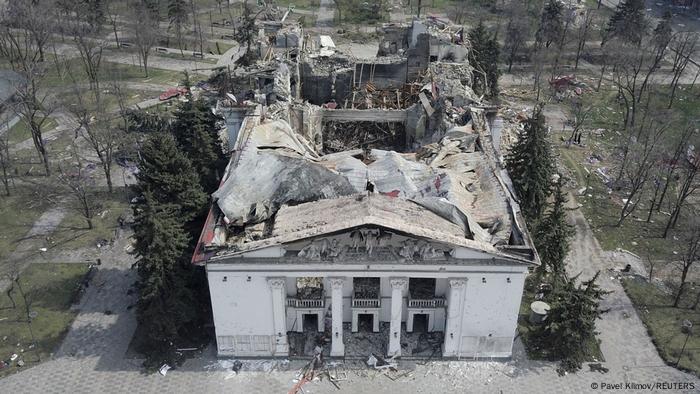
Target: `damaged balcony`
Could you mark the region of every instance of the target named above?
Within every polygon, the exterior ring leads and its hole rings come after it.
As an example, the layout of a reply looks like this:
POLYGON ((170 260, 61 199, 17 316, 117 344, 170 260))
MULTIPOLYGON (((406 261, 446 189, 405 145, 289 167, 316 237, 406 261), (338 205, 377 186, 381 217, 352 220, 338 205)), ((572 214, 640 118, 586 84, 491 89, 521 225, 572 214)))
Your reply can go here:
POLYGON ((437 308, 445 306, 445 298, 436 296, 436 280, 433 278, 409 278, 409 291, 408 308, 437 308))
POLYGON ((409 278, 407 318, 406 323, 406 331, 410 333, 413 332, 431 332, 435 331, 436 315, 436 310, 440 308, 444 308, 446 304, 445 298, 436 295, 436 279, 432 278, 409 278))
POLYGON ((323 278, 317 277, 300 277, 296 279, 296 296, 287 296, 286 303, 288 314, 294 318, 293 327, 292 331, 302 332, 306 332, 310 331, 319 332, 323 331, 324 327, 325 305, 325 295, 323 287, 323 278))
POLYGON ((317 277, 301 277, 296 279, 296 296, 292 297, 287 297, 287 306, 297 308, 325 308, 325 302, 323 286, 323 278, 317 277))
POLYGON ((380 290, 380 278, 376 277, 368 278, 353 278, 352 315, 352 332, 364 331, 379 332, 379 313, 381 305, 380 290))

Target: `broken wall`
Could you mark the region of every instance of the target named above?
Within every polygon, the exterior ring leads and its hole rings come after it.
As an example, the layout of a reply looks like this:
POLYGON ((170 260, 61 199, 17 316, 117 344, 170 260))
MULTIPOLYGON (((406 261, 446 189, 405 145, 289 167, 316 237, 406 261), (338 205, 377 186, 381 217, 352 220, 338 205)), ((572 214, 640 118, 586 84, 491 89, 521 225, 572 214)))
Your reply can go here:
POLYGON ((321 105, 334 100, 339 103, 343 103, 351 93, 352 89, 353 69, 346 67, 319 67, 318 65, 308 61, 304 61, 301 65, 301 98, 315 105, 321 105))
POLYGON ((418 79, 421 73, 426 70, 429 64, 430 56, 430 34, 424 33, 417 36, 416 40, 416 45, 411 48, 406 52, 407 66, 407 80, 412 81, 418 79))
POLYGON ((407 82, 408 71, 406 59, 402 59, 389 63, 357 63, 355 66, 355 79, 357 84, 364 84, 371 81, 376 87, 381 89, 401 86, 407 82))

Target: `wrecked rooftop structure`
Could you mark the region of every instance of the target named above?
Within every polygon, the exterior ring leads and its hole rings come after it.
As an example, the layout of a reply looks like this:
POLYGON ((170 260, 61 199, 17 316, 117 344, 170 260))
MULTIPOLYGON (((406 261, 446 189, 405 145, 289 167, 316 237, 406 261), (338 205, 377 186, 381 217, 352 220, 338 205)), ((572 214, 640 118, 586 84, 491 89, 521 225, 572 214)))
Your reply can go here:
POLYGON ((336 49, 330 38, 302 39, 293 56, 285 50, 220 78, 226 91, 217 109, 227 118, 227 143, 231 157, 192 261, 206 266, 213 309, 218 355, 242 357, 312 357, 316 350, 333 357, 367 357, 369 350, 390 357, 510 357, 525 276, 539 260, 527 233, 491 133, 493 106, 480 102, 471 89, 472 72, 465 58, 470 48, 459 29, 428 18, 403 27, 388 25, 376 61, 358 61, 336 49))

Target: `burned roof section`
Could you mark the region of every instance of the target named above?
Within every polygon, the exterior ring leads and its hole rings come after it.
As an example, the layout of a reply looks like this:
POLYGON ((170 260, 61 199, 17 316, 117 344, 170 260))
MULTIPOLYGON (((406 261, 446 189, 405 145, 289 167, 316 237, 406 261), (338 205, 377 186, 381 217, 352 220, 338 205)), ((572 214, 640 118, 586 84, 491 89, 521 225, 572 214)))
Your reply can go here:
MULTIPOLYGON (((489 110, 495 107, 476 98, 471 88, 472 70, 465 60, 470 46, 459 29, 431 19, 405 26, 387 26, 377 59, 359 61, 337 49, 329 37, 294 42, 294 51, 272 46, 266 58, 231 73, 226 97, 218 108, 226 115, 232 159, 219 189, 212 195, 215 202, 199 246, 199 263, 211 257, 231 256, 272 246, 296 247, 300 257, 307 246, 298 243, 316 237, 364 228, 376 228, 381 234, 387 231, 538 263, 506 176, 491 144, 489 110)), ((420 255, 442 255, 434 251, 420 255)))

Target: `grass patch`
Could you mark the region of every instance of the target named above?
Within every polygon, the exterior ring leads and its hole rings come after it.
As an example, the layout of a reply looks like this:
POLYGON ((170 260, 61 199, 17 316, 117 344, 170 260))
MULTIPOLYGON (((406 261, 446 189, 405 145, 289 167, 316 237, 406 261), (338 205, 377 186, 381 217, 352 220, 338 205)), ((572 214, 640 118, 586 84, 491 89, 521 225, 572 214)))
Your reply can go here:
POLYGON ((347 0, 336 6, 334 18, 339 25, 347 23, 354 24, 367 24, 371 25, 389 21, 389 15, 388 4, 381 2, 368 2, 360 0, 347 0))
POLYGON ((29 265, 20 278, 20 283, 27 297, 30 311, 36 312, 36 316, 32 321, 32 329, 37 346, 33 345, 26 313, 26 304, 16 287, 12 294, 17 306, 12 309, 12 302, 5 292, 0 299, 0 351, 3 361, 7 362, 12 354, 19 355, 14 361, 10 362, 10 366, 0 370, 0 376, 4 376, 37 364, 42 360, 47 360, 59 345, 77 313, 69 308, 75 300, 80 284, 88 270, 88 264, 58 264, 37 263, 29 265), (21 368, 16 365, 20 359, 25 363, 21 368))
MULTIPOLYGON (((107 61, 103 61, 100 70, 100 86, 106 88, 109 81, 118 80, 125 82, 131 81, 156 84, 171 85, 178 83, 183 77, 181 72, 160 69, 149 66, 149 74, 146 78, 144 70, 141 66, 117 63, 107 61)), ((69 59, 63 63, 55 64, 51 63, 46 74, 42 79, 42 86, 51 87, 71 86, 74 78, 77 83, 88 83, 89 79, 83 68, 82 63, 80 59, 69 59)), ((135 61, 139 62, 135 54, 133 54, 135 61)))
MULTIPOLYGON (((64 218, 51 236, 51 247, 55 250, 73 250, 88 247, 96 247, 97 242, 103 240, 112 241, 115 237, 115 232, 118 227, 118 217, 130 214, 131 209, 126 199, 125 189, 117 186, 112 194, 105 191, 96 192, 95 201, 99 202, 99 206, 93 219, 93 228, 89 229, 84 217, 74 211, 70 211, 64 218)), ((102 171, 99 167, 94 171, 102 171)))
POLYGON ((290 7, 294 7, 296 9, 301 9, 310 10, 319 8, 320 4, 320 0, 277 0, 276 3, 279 7, 285 9, 290 7))
MULTIPOLYGON (((700 286, 690 287, 681 303, 682 308, 675 308, 671 307, 674 298, 672 294, 665 293, 655 285, 637 277, 632 277, 622 280, 623 287, 634 305, 640 317, 644 323, 661 357, 670 365, 676 366, 687 335, 681 332, 681 324, 683 320, 690 320, 694 326, 700 326, 700 309, 693 310, 689 308, 700 290, 700 286)), ((692 371, 696 374, 700 374, 700 335, 690 335, 678 366, 681 369, 692 371)))
MULTIPOLYGON (((20 120, 12 127, 7 131, 8 135, 8 143, 12 145, 32 138, 31 133, 29 127, 24 119, 20 118, 20 120)), ((42 129, 42 134, 57 127, 57 123, 54 119, 50 118, 43 123, 42 129)))
POLYGON ((33 224, 45 210, 49 208, 50 203, 40 196, 38 196, 32 188, 19 185, 15 187, 11 187, 11 196, 5 196, 3 189, 3 194, 0 198, 0 261, 4 261, 15 249, 17 245, 32 227, 33 224))

